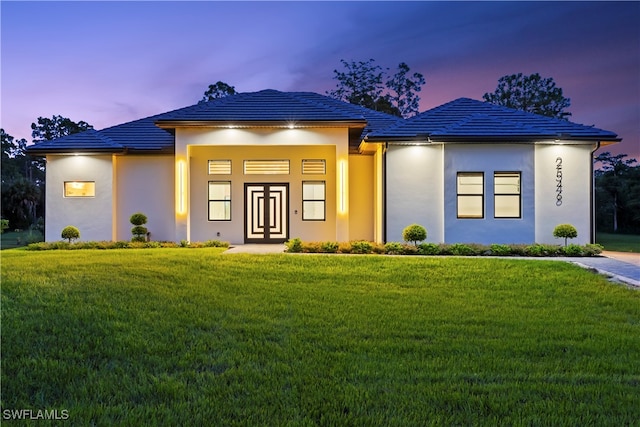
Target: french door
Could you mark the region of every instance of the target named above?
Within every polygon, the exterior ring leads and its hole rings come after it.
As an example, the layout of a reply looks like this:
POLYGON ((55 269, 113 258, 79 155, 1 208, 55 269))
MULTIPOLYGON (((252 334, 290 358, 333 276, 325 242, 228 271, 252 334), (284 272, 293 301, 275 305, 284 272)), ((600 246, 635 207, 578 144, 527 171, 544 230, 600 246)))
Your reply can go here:
POLYGON ((288 238, 288 212, 289 202, 288 197, 289 183, 245 183, 245 243, 284 243, 288 238))

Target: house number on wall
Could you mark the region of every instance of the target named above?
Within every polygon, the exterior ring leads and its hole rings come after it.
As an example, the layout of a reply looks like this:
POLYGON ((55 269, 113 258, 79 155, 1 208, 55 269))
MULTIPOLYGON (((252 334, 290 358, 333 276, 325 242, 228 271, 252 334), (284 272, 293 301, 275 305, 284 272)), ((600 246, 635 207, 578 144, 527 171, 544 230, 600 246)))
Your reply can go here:
POLYGON ((562 157, 557 157, 555 161, 556 165, 556 206, 561 206, 562 204, 562 157))

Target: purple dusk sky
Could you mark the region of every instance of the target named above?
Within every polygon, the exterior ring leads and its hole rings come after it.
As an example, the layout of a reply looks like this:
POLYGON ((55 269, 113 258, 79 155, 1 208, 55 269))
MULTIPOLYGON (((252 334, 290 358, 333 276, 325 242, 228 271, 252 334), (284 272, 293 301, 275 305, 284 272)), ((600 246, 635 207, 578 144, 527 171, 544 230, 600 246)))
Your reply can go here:
POLYGON ((197 103, 209 84, 221 80, 246 93, 269 88, 285 91, 314 91, 322 94, 336 86, 333 70, 341 67, 340 58, 349 61, 375 59, 377 64, 394 70, 401 61, 427 78, 421 95, 421 112, 462 96, 481 100, 484 92, 494 92, 499 77, 519 72, 551 77, 571 100, 571 121, 613 131, 625 140, 607 151, 626 153, 640 161, 640 2, 205 2, 1 2, 1 125, 11 136, 31 140, 30 124, 40 116, 62 115, 76 121, 84 120, 99 129, 197 103))

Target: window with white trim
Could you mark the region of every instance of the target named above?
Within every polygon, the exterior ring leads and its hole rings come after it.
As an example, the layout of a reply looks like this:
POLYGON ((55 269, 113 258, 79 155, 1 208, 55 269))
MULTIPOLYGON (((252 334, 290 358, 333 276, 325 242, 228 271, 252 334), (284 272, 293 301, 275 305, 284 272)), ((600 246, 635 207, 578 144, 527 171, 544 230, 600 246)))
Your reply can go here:
POLYGON ((231 174, 231 160, 208 160, 208 175, 227 174, 231 174))
POLYGON ((303 181, 303 200, 302 219, 305 221, 324 221, 326 217, 326 185, 325 181, 303 181))
POLYGON ((484 172, 457 172, 457 218, 484 218, 484 172))
POLYGON ((64 197, 72 198, 95 197, 95 181, 64 181, 64 197))
POLYGON ((521 172, 494 172, 494 218, 521 218, 521 172))
POLYGON ((231 220, 231 181, 209 181, 208 186, 208 221, 227 221, 231 220))

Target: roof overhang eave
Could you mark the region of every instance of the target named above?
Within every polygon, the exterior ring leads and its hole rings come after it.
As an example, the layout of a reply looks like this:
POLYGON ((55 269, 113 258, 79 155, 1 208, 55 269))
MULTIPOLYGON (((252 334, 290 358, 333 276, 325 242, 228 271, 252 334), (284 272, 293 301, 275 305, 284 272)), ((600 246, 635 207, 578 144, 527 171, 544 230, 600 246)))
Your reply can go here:
POLYGON ((98 154, 121 154, 127 151, 123 148, 115 148, 117 149, 109 148, 99 149, 95 148, 89 149, 82 148, 78 148, 70 149, 72 148, 58 149, 50 149, 44 148, 40 149, 36 148, 27 148, 26 151, 27 154, 35 156, 58 155, 67 155, 72 154, 76 155, 85 154, 89 155, 98 154))
POLYGON ((238 121, 226 120, 218 121, 196 120, 156 120, 155 125, 163 129, 173 129, 179 127, 202 128, 224 128, 228 129, 239 128, 279 128, 332 127, 364 128, 368 122, 364 119, 352 120, 301 120, 291 119, 289 120, 271 120, 249 121, 238 121))

